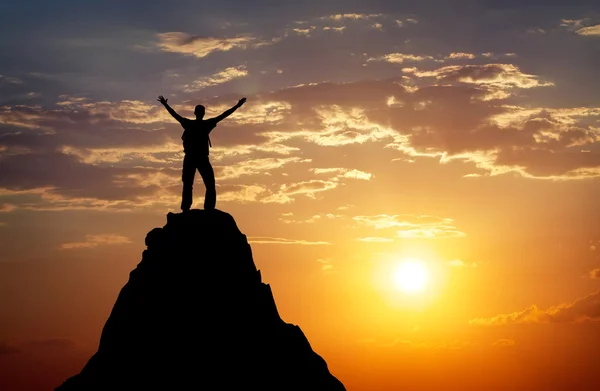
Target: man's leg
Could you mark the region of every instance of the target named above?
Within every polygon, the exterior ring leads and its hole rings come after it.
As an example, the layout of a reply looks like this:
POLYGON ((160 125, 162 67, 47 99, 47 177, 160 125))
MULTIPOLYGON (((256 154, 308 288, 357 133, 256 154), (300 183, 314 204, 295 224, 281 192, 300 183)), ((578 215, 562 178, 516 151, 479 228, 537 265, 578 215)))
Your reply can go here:
POLYGON ((195 159, 191 156, 185 155, 183 162, 182 176, 183 188, 182 194, 181 209, 185 211, 189 210, 192 204, 193 200, 193 185, 196 168, 195 159))
POLYGON ((216 203, 216 186, 215 182, 214 171, 209 161, 208 156, 200 158, 198 164, 198 169, 201 175, 205 185, 206 189, 204 204, 204 210, 210 210, 215 209, 216 203))

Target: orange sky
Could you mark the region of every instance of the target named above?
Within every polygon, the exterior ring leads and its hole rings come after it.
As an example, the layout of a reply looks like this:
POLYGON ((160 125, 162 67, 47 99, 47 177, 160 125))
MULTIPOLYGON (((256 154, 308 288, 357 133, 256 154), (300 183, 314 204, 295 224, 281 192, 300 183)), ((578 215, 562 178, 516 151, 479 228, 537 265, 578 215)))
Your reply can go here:
MULTIPOLYGON (((238 8, 192 3, 171 8, 135 7, 118 15, 109 6, 91 5, 74 9, 65 1, 30 12, 22 5, 9 5, 4 22, 16 37, 0 44, 0 390, 50 390, 80 370, 97 347, 101 330, 122 286, 141 259, 146 232, 166 224, 166 213, 178 211, 181 190, 182 130, 155 99, 162 93, 177 112, 191 118, 195 104, 205 104, 209 118, 234 105, 244 95, 248 102, 213 130, 211 156, 217 179, 217 208, 231 214, 251 244, 255 263, 272 289, 283 320, 300 326, 314 349, 350 391, 433 390, 595 390, 600 388, 600 225, 600 114, 599 83, 600 10, 599 6, 525 7, 510 1, 500 8, 484 0, 451 7, 427 0, 418 5, 397 1, 288 4, 268 8, 266 0, 249 9, 241 2, 238 8), (419 292, 407 293, 395 286, 394 271, 410 258, 427 268, 429 281, 419 292)), ((196 177, 194 208, 202 206, 203 184, 196 177)))

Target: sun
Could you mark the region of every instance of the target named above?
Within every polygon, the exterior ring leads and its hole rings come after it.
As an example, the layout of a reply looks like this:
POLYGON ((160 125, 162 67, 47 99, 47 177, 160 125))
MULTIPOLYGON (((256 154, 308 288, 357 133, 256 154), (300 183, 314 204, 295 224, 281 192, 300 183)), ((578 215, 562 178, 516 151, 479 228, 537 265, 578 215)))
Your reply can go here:
POLYGON ((420 260, 412 259, 405 259, 399 263, 399 264, 392 274, 393 281, 396 288, 404 292, 413 294, 414 293, 422 292, 428 285, 430 278, 430 273, 426 264, 420 260))

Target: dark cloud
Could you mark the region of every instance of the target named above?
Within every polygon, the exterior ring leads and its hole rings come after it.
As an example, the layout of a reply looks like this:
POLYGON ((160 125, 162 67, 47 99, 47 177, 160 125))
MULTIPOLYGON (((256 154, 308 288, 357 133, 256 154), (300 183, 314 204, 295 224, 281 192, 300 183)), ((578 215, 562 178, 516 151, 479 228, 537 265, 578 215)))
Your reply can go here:
POLYGON ((0 356, 5 355, 16 354, 25 352, 32 353, 52 352, 70 350, 76 349, 76 344, 72 340, 59 338, 51 338, 53 339, 34 340, 25 342, 18 344, 12 344, 5 342, 0 342, 0 356))
POLYGON ((0 342, 0 356, 3 355, 13 354, 21 352, 21 350, 17 347, 4 342, 0 342))
POLYGON ((142 187, 132 179, 128 179, 131 174, 146 174, 145 170, 126 169, 111 167, 101 167, 80 162, 76 156, 59 153, 41 153, 39 154, 28 154, 8 155, 0 157, 0 187, 12 190, 28 190, 40 188, 50 188, 55 192, 64 196, 77 198, 81 197, 114 200, 131 200, 142 195, 149 195, 159 187, 153 185, 142 187))
MULTIPOLYGON (((597 176, 600 171, 600 154, 580 152, 599 139, 587 123, 598 116, 598 109, 589 108, 551 109, 525 109, 512 104, 506 99, 485 100, 488 88, 470 85, 414 87, 403 77, 384 80, 372 80, 349 83, 319 83, 294 87, 250 97, 249 103, 221 124, 214 132, 215 146, 223 149, 214 151, 214 159, 227 159, 225 167, 234 168, 238 162, 261 162, 253 172, 257 174, 271 167, 274 154, 286 155, 286 161, 299 162, 311 157, 302 146, 308 143, 325 146, 337 146, 382 140, 406 154, 422 154, 450 159, 454 156, 474 163, 487 172, 517 170, 523 175, 554 178, 597 176)), ((165 186, 148 179, 165 169, 164 174, 175 181, 180 164, 179 144, 182 129, 170 116, 153 105, 139 101, 95 102, 88 99, 61 97, 58 110, 38 107, 5 107, 1 113, 5 123, 0 139, 0 145, 5 148, 0 159, 0 186, 13 191, 48 188, 64 197, 90 198, 117 201, 149 196, 165 186)), ((296 193, 312 194, 337 186, 320 181, 297 180, 274 191, 271 199, 283 203, 296 193)), ((206 100, 215 113, 231 106, 232 96, 206 100)), ((177 109, 187 114, 182 108, 193 102, 183 101, 177 109)))
POLYGON ((152 117, 159 112, 150 106, 138 107, 136 105, 115 103, 110 106, 96 104, 67 106, 57 109, 21 106, 0 108, 0 119, 3 124, 0 128, 0 146, 9 148, 18 147, 41 151, 52 151, 62 146, 71 146, 85 148, 139 147, 161 145, 168 141, 173 141, 180 137, 181 127, 177 124, 155 122, 153 126, 142 127, 143 120, 152 123, 152 117))
POLYGON ((51 339, 37 340, 30 341, 24 344, 24 348, 37 351, 46 350, 66 350, 75 348, 76 344, 72 340, 60 338, 55 338, 51 339))

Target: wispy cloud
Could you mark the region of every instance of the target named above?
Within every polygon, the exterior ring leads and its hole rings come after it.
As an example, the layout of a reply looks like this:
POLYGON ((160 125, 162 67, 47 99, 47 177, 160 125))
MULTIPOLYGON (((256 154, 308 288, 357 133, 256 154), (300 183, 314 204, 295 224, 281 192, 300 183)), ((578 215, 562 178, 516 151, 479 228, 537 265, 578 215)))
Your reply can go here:
POLYGON ((293 28, 291 31, 296 34, 298 35, 305 36, 310 36, 311 32, 315 30, 316 28, 316 26, 310 26, 306 28, 293 28))
POLYGON ((586 18, 582 19, 562 19, 560 23, 560 26, 572 30, 577 30, 582 28, 583 26, 583 22, 587 20, 586 18))
POLYGON ((2 86, 4 84, 23 84, 23 82, 21 79, 14 77, 10 77, 2 75, 0 75, 0 86, 2 86))
POLYGON ((241 78, 247 76, 248 72, 245 66, 241 65, 236 67, 229 67, 210 76, 201 78, 195 80, 190 84, 184 86, 184 91, 189 92, 194 92, 209 87, 225 83, 235 79, 241 78))
POLYGON ((383 61, 396 64, 401 64, 407 61, 419 62, 420 61, 431 60, 434 58, 431 56, 417 55, 413 54, 399 53, 391 53, 378 57, 372 57, 366 60, 369 61, 383 61))
POLYGON ((465 262, 459 259, 455 259, 447 262, 449 266, 456 268, 461 268, 472 267, 474 268, 478 266, 478 264, 474 262, 470 263, 465 262))
POLYGON ((341 33, 346 29, 346 26, 324 26, 323 29, 325 31, 333 31, 341 33))
POLYGON ((491 344, 493 345, 492 346, 503 348, 508 348, 513 347, 517 344, 516 343, 514 340, 510 339, 500 339, 491 344))
POLYGON ((457 52, 453 52, 446 56, 446 59, 473 59, 476 57, 475 55, 471 53, 457 52))
POLYGON ((131 240, 125 236, 113 234, 101 234, 97 235, 86 235, 86 239, 80 242, 76 242, 64 243, 59 247, 66 250, 70 249, 93 248, 104 245, 111 245, 126 244, 131 243, 131 240))
POLYGON ((12 204, 8 203, 0 202, 0 213, 6 212, 10 212, 16 209, 16 206, 12 204))
POLYGON ((317 261, 321 266, 321 270, 326 274, 331 274, 336 273, 336 271, 332 263, 333 260, 330 258, 321 258, 317 259, 317 261))
POLYGON ((266 194, 268 194, 268 190, 263 186, 255 184, 250 184, 246 185, 242 184, 225 184, 227 185, 218 184, 219 202, 236 202, 240 203, 259 202, 261 197, 266 194))
POLYGON ((303 181, 292 183, 281 184, 278 190, 269 196, 262 199, 262 202, 269 203, 288 203, 294 201, 295 196, 302 195, 315 199, 318 193, 330 190, 335 188, 339 185, 336 181, 324 180, 309 180, 307 181, 303 181))
POLYGON ((411 24, 417 24, 418 22, 418 20, 413 18, 408 18, 404 19, 399 19, 395 20, 397 26, 399 27, 403 27, 407 26, 411 24))
POLYGON ((214 52, 221 51, 228 51, 234 49, 246 49, 255 48, 273 43, 264 41, 249 35, 224 38, 198 36, 182 32, 166 32, 157 34, 158 41, 157 46, 164 51, 194 56, 199 58, 203 58, 214 52))
POLYGON ((343 14, 334 14, 318 18, 322 20, 327 20, 327 19, 336 21, 347 20, 367 20, 381 17, 383 14, 374 14, 354 13, 347 13, 343 14))
POLYGON ((363 216, 356 216, 351 218, 360 225, 370 228, 379 229, 396 229, 396 235, 401 238, 437 238, 460 237, 467 235, 455 227, 452 219, 425 215, 395 215, 379 214, 381 215, 363 216))
POLYGON ((16 346, 14 346, 5 342, 0 342, 0 356, 19 353, 22 351, 16 346))
POLYGON ((523 72, 516 66, 512 64, 486 64, 484 65, 455 65, 447 66, 431 71, 421 71, 416 68, 404 68, 403 71, 418 77, 433 77, 440 81, 447 82, 459 82, 472 84, 491 85, 499 87, 530 88, 550 86, 555 84, 549 81, 541 81, 539 77, 531 74, 527 74, 523 72))
POLYGON ((359 170, 355 169, 339 168, 311 168, 310 171, 318 175, 321 174, 333 174, 339 178, 347 178, 363 180, 369 180, 372 178, 372 174, 359 170))
POLYGON ((490 326, 497 326, 513 324, 546 323, 568 323, 592 321, 600 321, 600 290, 570 303, 566 303, 551 307, 546 310, 541 310, 537 306, 533 305, 521 311, 515 312, 508 314, 503 314, 488 318, 478 318, 472 319, 468 322, 473 325, 490 326))
POLYGON ((306 163, 310 163, 312 159, 303 159, 299 157, 287 157, 285 158, 272 158, 252 159, 241 161, 235 164, 232 164, 216 168, 219 177, 223 180, 233 179, 253 175, 269 173, 284 166, 289 164, 306 163))
POLYGON ((546 30, 545 30, 541 28, 537 27, 538 28, 530 28, 526 30, 526 33, 531 34, 546 34, 546 30))
POLYGON ((371 243, 389 243, 394 241, 393 239, 382 237, 363 237, 359 238, 356 238, 355 241, 371 243))
POLYGON ((315 223, 320 221, 337 219, 345 217, 342 215, 338 215, 330 213, 324 214, 315 214, 309 218, 301 219, 296 218, 292 212, 288 212, 281 215, 280 219, 283 223, 288 224, 308 224, 315 223))
POLYGON ((311 241, 305 240, 289 239, 273 237, 250 237, 247 242, 254 244, 273 244, 296 245, 331 245, 331 243, 326 241, 311 241))
POLYGON ((575 31, 578 34, 584 36, 600 36, 600 24, 596 25, 584 27, 575 31))

